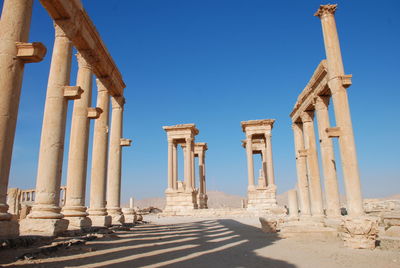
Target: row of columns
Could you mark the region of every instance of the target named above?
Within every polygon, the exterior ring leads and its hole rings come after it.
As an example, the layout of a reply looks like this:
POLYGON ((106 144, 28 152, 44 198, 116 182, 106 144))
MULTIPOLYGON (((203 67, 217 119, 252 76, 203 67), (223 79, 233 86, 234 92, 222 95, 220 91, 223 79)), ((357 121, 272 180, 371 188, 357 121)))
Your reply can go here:
MULTIPOLYGON (((30 214, 20 224, 21 233, 32 234, 54 235, 66 229, 69 223, 71 229, 91 226, 92 222, 87 216, 106 216, 107 214, 121 218, 120 197, 121 185, 121 146, 130 146, 130 140, 122 139, 122 126, 124 98, 120 96, 112 96, 112 115, 109 158, 107 163, 109 104, 110 97, 107 88, 97 79, 98 92, 96 108, 91 108, 92 88, 92 79, 93 75, 90 64, 78 53, 78 70, 76 86, 70 86, 70 77, 73 45, 61 28, 55 23, 55 38, 48 82, 40 146, 34 205, 30 214), (66 201, 62 211, 59 202, 60 189, 68 104, 69 99, 74 101, 71 128, 68 160, 66 201), (85 198, 90 119, 95 119, 93 147, 91 193, 89 215, 85 203, 85 198)), ((23 74, 24 63, 39 61, 44 57, 43 45, 36 43, 22 43, 27 41, 32 10, 32 0, 5 0, 0 25, 0 77, 0 154, 0 223, 10 220, 11 216, 7 213, 6 196, 18 107, 23 74), (31 55, 22 49, 30 47, 31 55)), ((16 234, 4 229, 0 234, 5 236, 16 234)))
POLYGON ((299 196, 302 216, 324 216, 323 202, 314 125, 314 114, 316 113, 323 173, 324 179, 326 203, 326 216, 331 217, 340 217, 340 204, 333 144, 331 138, 338 138, 346 196, 348 215, 353 216, 359 216, 364 214, 362 199, 359 173, 352 125, 346 88, 348 84, 344 83, 345 76, 334 15, 337 5, 326 5, 321 7, 315 15, 321 19, 328 67, 328 85, 331 95, 316 96, 314 105, 301 113, 300 117, 294 121, 293 126, 296 154, 296 161, 298 181, 299 196), (335 128, 330 126, 328 107, 330 98, 332 98, 336 124, 335 128))

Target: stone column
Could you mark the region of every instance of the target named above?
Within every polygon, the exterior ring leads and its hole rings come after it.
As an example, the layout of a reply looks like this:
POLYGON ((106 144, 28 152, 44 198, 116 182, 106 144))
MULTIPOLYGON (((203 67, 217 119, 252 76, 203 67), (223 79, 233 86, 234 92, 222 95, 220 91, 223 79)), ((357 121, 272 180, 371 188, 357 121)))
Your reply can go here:
POLYGON ((293 123, 292 127, 294 132, 295 153, 296 157, 297 181, 298 186, 300 203, 301 215, 302 217, 306 217, 311 216, 310 203, 309 190, 309 186, 307 176, 306 156, 304 148, 304 141, 302 127, 302 123, 293 123))
POLYGON ((298 219, 299 214, 298 213, 298 206, 297 193, 295 189, 293 189, 288 191, 288 198, 289 214, 289 218, 294 219, 298 219))
POLYGON ((63 215, 60 212, 60 188, 64 146, 66 119, 68 104, 68 98, 78 98, 81 93, 81 89, 75 87, 69 87, 71 66, 72 46, 71 42, 61 28, 55 25, 55 29, 56 35, 54 45, 47 90, 39 155, 35 202, 32 208, 32 211, 25 220, 21 221, 21 232, 28 234, 55 235, 67 229, 68 221, 63 219, 63 215))
POLYGON ((271 186, 275 185, 274 174, 273 162, 272 153, 272 149, 271 136, 273 136, 269 133, 268 133, 265 135, 266 139, 266 155, 267 173, 267 177, 268 181, 267 185, 270 186, 271 186))
POLYGON ((177 187, 178 181, 178 167, 177 150, 177 145, 178 144, 174 143, 173 148, 173 189, 176 190, 177 190, 178 186, 177 187))
POLYGON ((97 105, 102 111, 98 119, 95 120, 94 126, 91 173, 90 194, 90 206, 88 210, 89 216, 92 222, 92 226, 102 227, 111 226, 111 217, 107 215, 106 206, 106 196, 107 174, 108 139, 109 127, 109 115, 110 97, 107 89, 99 79, 96 79, 97 89, 97 105))
POLYGON ((199 179, 199 194, 198 192, 199 198, 199 208, 203 208, 204 192, 204 173, 203 175, 204 157, 203 152, 199 152, 198 157, 198 161, 199 179))
POLYGON ((185 152, 184 154, 184 158, 185 178, 184 177, 186 190, 187 192, 191 192, 193 191, 192 176, 192 171, 191 169, 192 165, 191 158, 192 154, 191 154, 193 142, 193 138, 186 138, 186 144, 184 148, 185 152))
POLYGON ((364 214, 363 204, 357 158, 348 98, 346 88, 350 85, 347 80, 348 76, 345 76, 341 53, 339 40, 334 15, 336 9, 336 5, 322 5, 315 15, 321 19, 323 33, 328 67, 328 72, 329 80, 328 84, 332 94, 336 125, 339 129, 340 134, 338 135, 344 182, 346 192, 347 208, 349 216, 359 216, 364 214))
POLYGON ((120 205, 121 183, 121 143, 122 133, 123 111, 123 107, 125 101, 123 97, 112 97, 112 116, 111 125, 110 144, 108 164, 107 191, 107 210, 108 214, 112 217, 112 225, 124 224, 124 219, 120 205))
POLYGON ((172 139, 168 139, 168 186, 166 190, 166 192, 172 192, 173 190, 173 186, 174 166, 173 159, 174 161, 173 152, 174 145, 172 139))
POLYGON ((266 148, 264 148, 261 152, 262 165, 262 169, 264 177, 266 187, 267 186, 269 186, 267 169, 267 155, 266 148))
POLYGON ((195 165, 194 148, 194 141, 191 148, 191 153, 190 151, 191 157, 191 170, 192 174, 191 175, 192 181, 192 185, 195 190, 196 188, 195 171, 195 165))
POLYGON ((337 177, 336 172, 336 165, 332 140, 328 136, 325 130, 330 127, 328 107, 329 103, 329 96, 318 96, 315 105, 316 110, 320 147, 321 157, 323 170, 325 191, 326 205, 326 212, 327 216, 335 218, 341 216, 340 207, 340 203, 338 185, 337 177))
POLYGON ((307 156, 308 178, 310 190, 311 210, 312 216, 319 217, 323 217, 323 205, 322 192, 320 178, 318 162, 318 158, 316 144, 316 140, 313 120, 314 116, 314 111, 306 111, 301 114, 301 118, 303 123, 304 139, 305 149, 307 152, 307 156))
POLYGON ((252 135, 247 135, 246 140, 246 151, 247 155, 248 173, 248 191, 253 191, 255 190, 254 177, 254 166, 253 159, 252 140, 252 135))
POLYGON ((76 229, 87 228, 91 226, 91 222, 86 216, 88 215, 86 211, 85 202, 86 185, 87 163, 88 152, 89 132, 90 123, 88 115, 89 108, 91 104, 92 92, 92 72, 91 67, 79 53, 77 55, 78 63, 77 86, 84 89, 80 99, 74 101, 70 137, 67 176, 67 185, 68 191, 66 194, 66 200, 65 205, 62 210, 63 215, 69 222, 68 230, 76 229))
POLYGON ((7 192, 15 133, 24 68, 25 63, 41 61, 47 51, 41 43, 35 43, 31 44, 27 43, 29 36, 33 0, 4 0, 0 23, 0 89, 0 237, 13 236, 18 235, 18 224, 14 221, 11 222, 11 214, 7 213, 8 208, 7 203, 7 192), (37 46, 41 47, 40 55, 37 54, 37 46))

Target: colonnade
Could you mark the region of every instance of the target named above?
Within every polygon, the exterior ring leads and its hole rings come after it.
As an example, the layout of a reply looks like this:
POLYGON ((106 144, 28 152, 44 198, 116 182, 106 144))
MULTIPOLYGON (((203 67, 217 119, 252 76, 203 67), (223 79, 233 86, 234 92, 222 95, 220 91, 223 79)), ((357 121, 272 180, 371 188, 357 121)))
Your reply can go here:
MULTIPOLYGON (((99 221, 98 216, 121 214, 120 202, 121 180, 121 146, 130 146, 130 140, 122 139, 122 118, 124 102, 123 90, 125 86, 113 61, 107 53, 102 54, 109 59, 93 60, 94 54, 106 51, 105 47, 85 48, 83 43, 73 43, 77 40, 87 42, 90 38, 101 39, 80 3, 75 2, 63 10, 86 16, 85 25, 79 25, 94 35, 79 36, 76 32, 72 39, 66 30, 70 30, 69 24, 83 23, 77 18, 57 19, 57 8, 63 8, 66 2, 43 4, 54 21, 55 37, 48 82, 41 136, 34 204, 31 213, 19 224, 11 220, 11 216, 7 211, 6 197, 14 136, 24 67, 25 63, 41 61, 47 49, 40 43, 27 43, 28 39, 33 0, 4 0, 0 27, 0 105, 0 236, 16 236, 20 230, 22 234, 55 235, 67 229, 78 229, 93 226, 107 226, 111 221, 99 221), (68 107, 68 101, 74 101, 70 134, 67 175, 67 187, 65 205, 61 211, 60 203, 60 189, 68 107), (93 147, 91 192, 89 214, 85 205, 86 182, 90 120, 95 120, 93 147), (78 72, 76 85, 70 85, 70 78, 73 46, 77 47, 78 72), (98 89, 97 103, 98 107, 91 107, 92 87, 93 74, 97 76, 96 80, 98 89), (109 100, 111 95, 112 103, 112 114, 109 155, 107 164, 109 100), (99 66, 107 61, 110 66, 99 66), (120 87, 114 87, 117 83, 120 87)), ((97 42, 96 46, 104 46, 102 42, 97 42)), ((121 216, 119 221, 114 223, 122 223, 121 216)))
POLYGON ((321 62, 307 86, 301 94, 291 115, 293 123, 296 156, 296 160, 301 216, 306 217, 311 216, 319 218, 325 215, 330 218, 338 218, 341 214, 336 166, 332 138, 338 138, 339 148, 346 194, 348 216, 357 217, 364 214, 360 182, 352 124, 346 88, 351 85, 350 75, 345 75, 344 70, 334 15, 337 5, 322 5, 315 15, 321 19, 327 60, 321 62), (317 146, 314 127, 318 127, 318 133, 325 190, 326 208, 324 213, 323 196, 320 178, 320 169, 318 161, 317 146), (336 124, 335 128, 330 125, 328 106, 332 97, 336 124), (317 125, 314 124, 317 118, 317 125))

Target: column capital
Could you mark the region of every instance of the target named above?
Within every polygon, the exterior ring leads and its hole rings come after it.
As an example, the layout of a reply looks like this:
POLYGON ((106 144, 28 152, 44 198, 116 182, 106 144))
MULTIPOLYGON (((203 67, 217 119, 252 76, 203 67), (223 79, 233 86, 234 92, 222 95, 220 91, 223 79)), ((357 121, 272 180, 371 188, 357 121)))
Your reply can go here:
POLYGON ((99 78, 96 78, 97 91, 99 92, 103 92, 104 91, 108 92, 108 91, 106 87, 99 78))
POLYGON ((190 143, 194 141, 194 138, 190 137, 186 138, 185 139, 186 143, 190 143))
POLYGON ((248 133, 246 133, 246 138, 247 140, 251 140, 253 135, 248 133))
POLYGON ((63 37, 68 38, 66 34, 62 29, 60 26, 58 26, 54 21, 55 35, 56 39, 58 37, 63 37))
POLYGON ((301 122, 293 122, 292 125, 292 129, 294 130, 298 130, 296 129, 302 128, 303 123, 301 122))
POLYGON ((111 99, 112 105, 112 107, 113 111, 115 109, 121 109, 123 110, 125 102, 125 98, 122 96, 118 96, 116 97, 112 97, 111 99))
POLYGON ((169 144, 173 144, 174 143, 174 139, 173 138, 169 138, 167 139, 168 143, 169 144))
POLYGON ((314 112, 313 110, 311 111, 306 111, 302 112, 300 116, 303 123, 306 122, 312 122, 314 117, 314 112))
POLYGON ((78 67, 81 68, 85 68, 91 70, 92 70, 92 68, 90 64, 88 64, 84 57, 83 57, 81 53, 77 52, 75 56, 76 56, 78 63, 78 67))
POLYGON ((329 104, 330 100, 330 96, 317 96, 315 100, 315 109, 318 110, 323 110, 328 109, 329 104))
POLYGON ((318 9, 314 15, 315 16, 321 18, 325 15, 334 15, 337 8, 337 4, 328 4, 326 5, 320 5, 319 9, 318 9))

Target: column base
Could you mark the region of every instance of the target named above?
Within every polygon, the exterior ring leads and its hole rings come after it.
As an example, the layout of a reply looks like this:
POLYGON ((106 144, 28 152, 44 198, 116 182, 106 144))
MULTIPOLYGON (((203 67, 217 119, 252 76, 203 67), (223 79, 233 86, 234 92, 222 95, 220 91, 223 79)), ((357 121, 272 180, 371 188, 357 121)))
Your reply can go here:
POLYGON ((108 215, 89 215, 88 217, 91 221, 92 227, 110 227, 112 224, 112 217, 108 215))
POLYGON ((51 236, 56 236, 63 232, 67 230, 68 228, 69 221, 64 219, 42 219, 30 218, 26 218, 20 222, 20 231, 21 235, 28 235, 51 236))
POLYGON ((19 236, 19 231, 20 227, 18 221, 14 220, 6 220, 8 221, 3 220, 5 221, 0 221, 0 238, 14 238, 19 236))
POLYGON ((124 216, 122 213, 121 208, 117 207, 112 207, 114 208, 107 208, 107 212, 110 217, 111 215, 111 224, 114 225, 120 225, 124 224, 124 216))
POLYGON ((361 216, 357 218, 353 218, 348 216, 343 219, 340 229, 340 235, 343 241, 345 246, 350 248, 357 249, 374 249, 376 245, 376 240, 378 232, 378 218, 373 217, 361 216))
POLYGON ((279 236, 283 238, 295 237, 299 238, 310 239, 321 239, 326 240, 337 239, 338 235, 338 232, 336 228, 326 227, 323 223, 312 221, 306 221, 290 219, 285 219, 285 222, 281 225, 280 230, 279 236))
POLYGON ((135 223, 137 219, 136 214, 134 210, 135 209, 129 208, 122 208, 122 210, 124 217, 124 223, 127 224, 133 224, 135 223))
POLYGON ((86 217, 64 217, 64 219, 69 221, 68 230, 82 230, 90 228, 92 226, 92 222, 90 218, 86 217))

